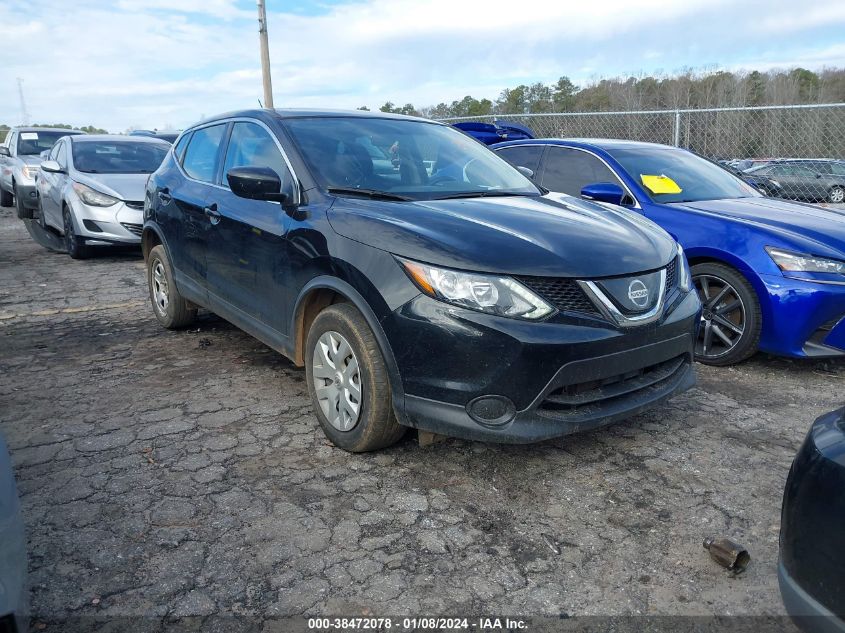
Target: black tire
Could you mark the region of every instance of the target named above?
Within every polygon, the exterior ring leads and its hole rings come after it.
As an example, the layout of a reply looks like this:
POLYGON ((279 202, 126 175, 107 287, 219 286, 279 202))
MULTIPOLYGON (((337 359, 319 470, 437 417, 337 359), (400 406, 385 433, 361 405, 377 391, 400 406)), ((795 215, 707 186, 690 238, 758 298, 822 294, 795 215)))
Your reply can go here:
POLYGON ((179 292, 174 280, 171 266, 163 245, 157 245, 149 253, 147 259, 147 275, 149 294, 155 316, 161 325, 168 329, 175 329, 182 328, 192 323, 196 319, 197 308, 188 302, 179 292), (163 289, 165 296, 164 302, 160 293, 163 289), (161 282, 162 278, 167 286, 162 286, 161 282))
POLYGON ((49 230, 44 214, 43 207, 40 196, 38 196, 37 201, 37 206, 38 222, 41 228, 45 231, 49 230))
POLYGON ((24 203, 24 199, 17 187, 15 187, 15 193, 14 197, 17 216, 20 219, 33 219, 33 210, 25 207, 24 203))
POLYGON ((13 204, 13 194, 7 191, 0 188, 0 207, 11 207, 13 204))
POLYGON ((831 188, 828 193, 827 201, 831 203, 841 203, 845 202, 845 189, 841 186, 836 185, 831 188))
POLYGON ((73 259, 86 259, 90 254, 89 248, 85 245, 85 240, 76 234, 74 223, 68 208, 64 207, 62 212, 64 229, 64 242, 67 253, 73 259))
POLYGON ((351 304, 343 303, 330 306, 319 313, 312 324, 307 336, 305 356, 307 386, 312 399, 315 414, 328 439, 337 446, 351 452, 367 452, 387 447, 399 441, 407 430, 397 422, 393 409, 391 388, 386 365, 375 336, 361 313, 351 304), (325 415, 315 387, 314 356, 321 337, 330 332, 338 333, 347 341, 357 362, 361 395, 357 420, 349 430, 341 430, 333 425, 325 415))
POLYGON ((704 364, 719 366, 725 366, 739 363, 756 353, 761 333, 762 317, 758 298, 755 291, 744 275, 735 269, 723 264, 712 262, 704 262, 691 267, 692 278, 704 306, 698 339, 696 343, 696 360, 704 364), (741 324, 736 315, 742 311, 741 334, 734 332, 726 332, 737 337, 732 347, 724 346, 724 351, 717 354, 703 355, 699 347, 706 335, 708 321, 718 327, 720 331, 725 332, 724 322, 728 321, 736 327, 741 324), (708 281, 717 279, 717 287, 710 292, 710 302, 715 301, 725 284, 731 286, 726 295, 734 299, 726 303, 727 298, 709 307, 703 291, 703 277, 708 281), (737 300, 742 303, 740 307, 730 312, 719 314, 719 308, 723 309, 735 304, 737 300), (719 282, 724 285, 718 287, 719 282))

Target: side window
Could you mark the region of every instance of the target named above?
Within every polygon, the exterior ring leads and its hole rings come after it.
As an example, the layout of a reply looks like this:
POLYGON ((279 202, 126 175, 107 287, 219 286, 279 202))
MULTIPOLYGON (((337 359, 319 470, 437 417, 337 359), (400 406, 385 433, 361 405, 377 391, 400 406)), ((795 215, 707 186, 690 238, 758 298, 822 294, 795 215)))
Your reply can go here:
POLYGON ((61 168, 66 170, 68 166, 67 153, 67 142, 61 140, 57 145, 57 156, 56 160, 61 168))
POLYGON ((536 145, 525 145, 523 146, 517 146, 507 147, 497 151, 499 155, 515 167, 522 166, 530 169, 537 174, 539 167, 540 160, 544 147, 536 145))
POLYGON ((579 197, 582 188, 587 185, 602 182, 621 184, 614 174, 606 167, 602 161, 587 152, 559 147, 550 147, 545 160, 545 166, 541 184, 552 191, 562 192, 575 197, 579 197))
POLYGON ((17 145, 17 132, 11 132, 7 141, 7 147, 9 148, 10 152, 13 156, 17 153, 16 149, 17 145))
POLYGON ((57 161, 58 154, 60 146, 61 146, 61 142, 57 142, 52 148, 48 156, 48 160, 57 161))
POLYGON ((286 165, 273 137, 266 129, 256 123, 244 122, 234 122, 224 163, 223 176, 224 185, 226 181, 226 175, 230 169, 243 166, 258 167, 269 167, 284 181, 288 178, 286 165))
POLYGON ((181 164, 183 159, 186 147, 191 136, 191 133, 185 133, 179 140, 173 150, 177 161, 181 164))
POLYGON ((226 124, 220 124, 195 130, 186 149, 183 161, 183 167, 186 173, 192 178, 209 183, 214 182, 218 151, 226 124))

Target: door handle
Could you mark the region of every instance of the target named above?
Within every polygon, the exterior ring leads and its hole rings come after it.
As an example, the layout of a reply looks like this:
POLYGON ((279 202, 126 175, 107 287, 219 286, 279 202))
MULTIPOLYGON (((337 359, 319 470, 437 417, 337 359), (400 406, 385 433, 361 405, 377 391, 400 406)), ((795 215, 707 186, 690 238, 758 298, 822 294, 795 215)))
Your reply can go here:
POLYGON ((212 225, 216 225, 220 222, 221 218, 221 214, 217 211, 217 207, 216 203, 211 205, 204 208, 204 212, 207 217, 209 217, 210 222, 212 225))
POLYGON ((157 195, 161 203, 166 205, 171 202, 172 198, 169 192, 168 188, 164 188, 157 191, 157 195))

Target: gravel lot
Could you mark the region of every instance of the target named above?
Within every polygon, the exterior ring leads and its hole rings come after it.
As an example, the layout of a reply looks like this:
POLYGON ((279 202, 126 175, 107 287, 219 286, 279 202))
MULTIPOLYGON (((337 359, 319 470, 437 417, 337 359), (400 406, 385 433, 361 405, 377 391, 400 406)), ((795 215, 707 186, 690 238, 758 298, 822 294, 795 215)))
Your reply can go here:
POLYGON ((790 462, 813 418, 842 404, 845 363, 793 362, 759 355, 735 369, 698 368, 699 386, 663 407, 609 428, 525 448, 451 440, 422 449, 411 434, 398 446, 376 454, 352 455, 328 445, 312 414, 302 370, 217 317, 204 313, 196 329, 171 333, 157 326, 147 302, 143 263, 138 253, 105 252, 84 262, 39 247, 8 208, 0 216, 0 426, 12 450, 29 533, 31 598, 37 624, 73 615, 198 616, 233 612, 264 617, 289 614, 569 614, 782 615, 775 570, 781 495, 790 462), (747 572, 735 578, 710 561, 701 544, 707 535, 726 535, 748 547, 753 560, 747 572))

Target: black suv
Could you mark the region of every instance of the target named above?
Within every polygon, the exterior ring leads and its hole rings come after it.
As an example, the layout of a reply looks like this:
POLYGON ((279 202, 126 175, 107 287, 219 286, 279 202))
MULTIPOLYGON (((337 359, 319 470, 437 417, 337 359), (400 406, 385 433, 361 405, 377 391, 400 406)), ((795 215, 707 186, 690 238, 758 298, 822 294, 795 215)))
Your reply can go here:
POLYGON ((225 114, 195 125, 183 133, 147 185, 143 242, 151 299, 157 320, 170 329, 190 324, 199 306, 208 308, 304 367, 317 418, 334 444, 355 452, 392 445, 408 427, 465 438, 502 442, 531 442, 588 429, 633 415, 694 385, 693 342, 701 308, 681 249, 665 232, 633 212, 546 192, 488 149, 454 129, 432 121, 379 113, 263 110, 225 114))

